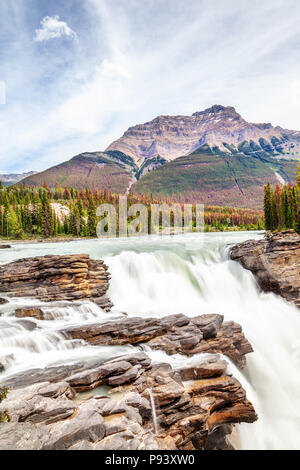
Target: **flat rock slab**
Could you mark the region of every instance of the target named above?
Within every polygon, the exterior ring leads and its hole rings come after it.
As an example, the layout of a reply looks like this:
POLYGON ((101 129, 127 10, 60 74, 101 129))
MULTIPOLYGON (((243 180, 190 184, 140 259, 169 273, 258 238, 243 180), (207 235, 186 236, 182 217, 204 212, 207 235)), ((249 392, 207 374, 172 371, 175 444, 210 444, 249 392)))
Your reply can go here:
POLYGON ((215 314, 201 315, 190 319, 181 313, 160 318, 127 318, 122 320, 65 329, 62 331, 73 339, 82 339, 93 345, 118 345, 146 343, 153 349, 163 350, 170 354, 180 353, 190 356, 200 352, 219 353, 227 355, 241 368, 245 365, 245 354, 252 352, 252 347, 244 336, 240 325, 233 322, 223 322, 223 316, 215 314))
POLYGON ((235 245, 231 250, 230 257, 234 260, 238 262, 245 268, 249 270, 254 274, 261 289, 265 292, 273 292, 280 295, 288 301, 294 302, 296 306, 300 307, 300 237, 293 229, 288 231, 275 233, 267 232, 264 239, 259 241, 251 240, 235 245))

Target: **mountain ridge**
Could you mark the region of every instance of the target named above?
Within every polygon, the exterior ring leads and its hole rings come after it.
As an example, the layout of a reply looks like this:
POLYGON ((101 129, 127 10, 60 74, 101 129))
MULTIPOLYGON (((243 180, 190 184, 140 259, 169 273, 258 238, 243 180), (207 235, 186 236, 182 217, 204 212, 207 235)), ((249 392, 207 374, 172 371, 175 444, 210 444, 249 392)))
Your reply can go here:
POLYGON ((249 123, 230 106, 215 105, 190 116, 159 116, 149 122, 130 127, 120 138, 115 141, 103 152, 87 152, 76 156, 68 161, 25 179, 21 184, 42 185, 45 181, 50 186, 72 186, 76 188, 107 189, 120 194, 125 194, 130 191, 171 198, 185 202, 202 202, 219 205, 236 205, 240 207, 261 208, 263 201, 263 185, 269 182, 273 184, 295 181, 297 161, 300 155, 300 131, 282 129, 280 126, 273 127, 271 123, 249 123))
POLYGON ((271 138, 278 145, 271 144, 274 151, 285 149, 288 156, 292 147, 300 153, 300 132, 284 129, 279 126, 273 127, 271 123, 249 123, 238 114, 233 106, 214 105, 202 111, 196 112, 190 116, 179 115, 175 116, 162 115, 155 118, 151 121, 131 127, 118 139, 108 146, 107 150, 118 150, 132 157, 139 168, 147 159, 159 156, 169 161, 181 156, 190 154, 202 146, 207 144, 211 147, 217 146, 224 151, 228 151, 224 143, 237 147, 244 142, 253 142, 262 148, 260 140, 263 139, 270 143, 271 138), (293 147, 288 145, 290 138, 296 141, 291 143, 293 147))

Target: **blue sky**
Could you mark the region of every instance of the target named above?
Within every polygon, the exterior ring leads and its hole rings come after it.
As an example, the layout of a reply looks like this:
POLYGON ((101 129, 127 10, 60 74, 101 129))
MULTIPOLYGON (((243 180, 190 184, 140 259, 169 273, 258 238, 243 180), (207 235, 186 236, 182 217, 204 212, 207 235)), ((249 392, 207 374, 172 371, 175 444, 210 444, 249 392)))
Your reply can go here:
POLYGON ((288 128, 300 130, 300 2, 295 0, 67 0, 0 0, 0 101, 4 82, 6 89, 6 104, 0 104, 0 173, 45 169, 84 151, 103 150, 130 126, 148 121, 161 114, 191 114, 214 104, 232 105, 248 120, 254 122, 268 122, 288 128))

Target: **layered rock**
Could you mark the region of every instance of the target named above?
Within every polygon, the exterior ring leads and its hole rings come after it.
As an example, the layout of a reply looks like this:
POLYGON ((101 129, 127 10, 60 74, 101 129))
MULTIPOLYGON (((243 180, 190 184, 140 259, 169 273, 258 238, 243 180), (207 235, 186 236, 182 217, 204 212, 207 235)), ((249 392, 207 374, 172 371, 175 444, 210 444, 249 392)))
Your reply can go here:
POLYGON ((124 135, 109 146, 108 151, 120 151, 132 157, 139 167, 147 160, 159 156, 169 161, 185 155, 190 154, 204 145, 208 145, 212 148, 217 147, 227 152, 230 146, 237 148, 241 144, 249 143, 253 152, 259 150, 283 155, 283 150, 292 156, 292 144, 299 149, 300 136, 298 132, 286 130, 279 127, 273 127, 270 123, 264 124, 257 124, 249 123, 242 118, 233 107, 226 107, 219 105, 215 105, 205 110, 195 113, 191 116, 158 116, 152 121, 129 128, 124 135))
POLYGON ((15 311, 15 316, 18 318, 28 318, 26 317, 34 318, 40 320, 44 320, 45 318, 45 316, 43 310, 40 308, 20 308, 15 311))
POLYGON ((275 233, 267 232, 263 240, 250 240, 236 245, 232 248, 230 253, 231 259, 237 261, 245 268, 251 271, 254 275, 261 289, 266 292, 273 292, 280 295, 288 301, 294 302, 300 308, 300 237, 293 229, 288 231, 275 233))
MULTIPOLYGON (((257 418, 254 409, 238 381, 226 374, 225 365, 217 356, 212 358, 208 362, 175 372, 169 364, 152 364, 145 353, 129 356, 124 356, 102 364, 102 375, 111 386, 111 392, 123 390, 121 398, 117 395, 105 396, 97 393, 87 399, 75 394, 76 384, 82 382, 83 376, 70 376, 65 380, 54 383, 44 382, 10 391, 7 398, 0 406, 0 413, 7 412, 12 422, 0 424, 0 449, 71 450, 137 450, 182 449, 187 450, 233 448, 226 438, 232 431, 232 424, 239 422, 254 422, 257 418), (120 377, 138 366, 138 374, 127 377, 126 381, 120 381, 120 377), (157 420, 154 425, 154 414, 149 395, 155 403, 157 420), (194 367, 196 380, 189 380, 194 367), (189 382, 184 382, 183 378, 188 378, 189 382)), ((91 371, 86 371, 85 379, 93 388, 94 384, 91 371)))
POLYGON ((169 354, 181 353, 191 356, 197 353, 221 353, 226 355, 242 368, 245 364, 245 354, 252 352, 252 347, 243 334, 241 326, 233 322, 223 322, 223 316, 215 314, 198 316, 193 318, 189 318, 182 314, 158 318, 127 318, 122 320, 65 329, 65 333, 75 339, 82 339, 94 345, 113 345, 136 344, 147 342, 152 349, 164 350, 169 354))
POLYGON ((88 254, 78 255, 48 256, 23 259, 10 263, 4 266, 0 267, 0 292, 4 292, 14 297, 33 297, 45 302, 63 300, 71 301, 88 299, 96 303, 108 312, 113 305, 105 295, 108 289, 110 276, 107 270, 107 267, 102 260, 91 260, 88 254))

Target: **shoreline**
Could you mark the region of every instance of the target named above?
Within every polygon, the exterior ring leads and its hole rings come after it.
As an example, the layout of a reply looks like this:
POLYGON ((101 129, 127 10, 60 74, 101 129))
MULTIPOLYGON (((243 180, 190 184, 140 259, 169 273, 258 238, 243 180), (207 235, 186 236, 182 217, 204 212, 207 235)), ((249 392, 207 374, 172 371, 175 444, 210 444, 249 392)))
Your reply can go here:
MULTIPOLYGON (((0 238, 0 245, 6 245, 15 244, 13 245, 22 244, 39 244, 46 243, 44 244, 51 243, 64 243, 77 241, 100 240, 100 238, 96 237, 60 237, 62 238, 54 237, 56 238, 32 239, 17 239, 19 240, 11 239, 4 239, 0 238)), ((204 234, 213 233, 237 233, 250 232, 265 231, 264 229, 260 230, 254 230, 215 230, 199 232, 204 234)), ((184 233, 179 232, 175 233, 168 234, 160 233, 159 236, 172 236, 181 235, 184 233)), ((135 237, 116 237, 116 239, 133 238, 135 237)), ((188 232, 191 233, 198 233, 196 232, 188 232)), ((158 234, 152 234, 157 236, 158 234)), ((150 233, 149 236, 152 236, 150 233)))

